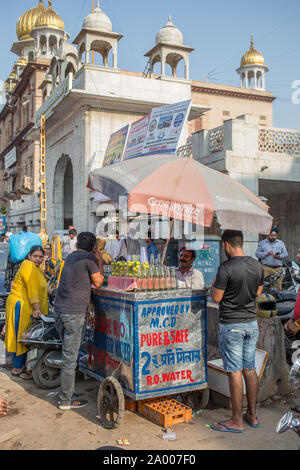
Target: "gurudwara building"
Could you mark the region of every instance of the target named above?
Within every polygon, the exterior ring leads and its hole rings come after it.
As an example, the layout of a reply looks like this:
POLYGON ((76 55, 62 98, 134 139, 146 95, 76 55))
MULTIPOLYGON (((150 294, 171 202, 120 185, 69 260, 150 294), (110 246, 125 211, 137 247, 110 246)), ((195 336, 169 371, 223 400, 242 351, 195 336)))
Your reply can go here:
MULTIPOLYGON (((245 52, 237 69, 241 86, 236 87, 192 80, 190 76, 190 60, 197 60, 194 48, 184 44, 183 34, 173 23, 171 17, 156 35, 154 45, 144 54, 148 62, 145 71, 134 72, 120 69, 118 65, 118 45, 124 36, 114 31, 111 20, 98 5, 82 22, 82 27, 75 38, 71 38, 65 30, 64 22, 54 10, 50 0, 48 7, 40 0, 38 5, 22 15, 17 24, 18 41, 13 44, 12 51, 18 58, 4 86, 7 100, 0 114, 1 139, 0 144, 1 179, 0 198, 9 207, 8 228, 14 232, 26 225, 28 230, 39 231, 39 131, 41 115, 46 117, 46 160, 48 233, 63 229, 73 222, 77 229, 94 231, 99 219, 98 208, 86 187, 89 171, 102 166, 105 152, 111 134, 126 125, 134 122, 156 107, 192 99, 190 115, 180 143, 184 145, 191 136, 194 157, 203 163, 231 175, 259 196, 266 198, 292 257, 297 247, 295 241, 300 234, 300 226, 295 223, 299 209, 300 157, 300 132, 273 128, 273 94, 266 90, 268 68, 261 53, 255 49, 253 36, 249 50, 245 52)), ((248 235, 248 251, 252 253, 258 240, 248 235)))

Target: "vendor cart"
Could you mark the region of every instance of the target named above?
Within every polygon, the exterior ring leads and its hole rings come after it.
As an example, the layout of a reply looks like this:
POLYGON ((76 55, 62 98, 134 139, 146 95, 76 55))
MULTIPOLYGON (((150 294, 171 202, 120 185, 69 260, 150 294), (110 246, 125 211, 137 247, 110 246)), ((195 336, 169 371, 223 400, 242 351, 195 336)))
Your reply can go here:
POLYGON ((171 395, 196 396, 198 401, 197 406, 204 408, 208 402, 207 367, 207 290, 193 291, 186 289, 180 289, 164 291, 124 292, 103 288, 93 291, 92 300, 93 307, 89 316, 85 338, 79 354, 79 368, 81 372, 96 379, 101 382, 98 395, 98 410, 104 427, 112 428, 120 424, 125 410, 125 396, 136 401, 171 395))

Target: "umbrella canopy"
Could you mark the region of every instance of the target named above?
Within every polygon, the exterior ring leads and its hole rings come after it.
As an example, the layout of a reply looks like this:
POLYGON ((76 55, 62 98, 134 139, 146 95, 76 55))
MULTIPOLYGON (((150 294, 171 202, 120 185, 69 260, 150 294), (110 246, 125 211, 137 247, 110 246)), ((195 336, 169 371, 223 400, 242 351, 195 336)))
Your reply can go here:
POLYGON ((205 166, 193 159, 180 158, 168 155, 153 156, 134 159, 90 172, 88 187, 93 190, 101 192, 118 203, 120 195, 128 198, 128 209, 133 212, 161 215, 198 224, 209 227, 212 221, 215 212, 222 229, 231 229, 266 234, 270 233, 273 219, 268 212, 268 207, 257 197, 246 188, 233 179, 224 174, 205 166))

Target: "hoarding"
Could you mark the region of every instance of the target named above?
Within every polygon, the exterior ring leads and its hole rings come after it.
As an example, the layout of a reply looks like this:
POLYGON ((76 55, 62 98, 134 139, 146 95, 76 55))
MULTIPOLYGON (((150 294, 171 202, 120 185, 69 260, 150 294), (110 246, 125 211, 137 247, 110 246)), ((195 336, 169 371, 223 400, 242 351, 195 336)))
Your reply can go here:
POLYGON ((126 143, 127 138, 129 129, 129 124, 111 135, 107 148, 104 158, 103 166, 108 166, 122 161, 124 150, 126 143))
POLYGON ((124 154, 124 160, 125 160, 141 156, 143 152, 144 145, 148 130, 151 114, 148 115, 139 120, 131 125, 131 129, 129 135, 126 147, 124 154))

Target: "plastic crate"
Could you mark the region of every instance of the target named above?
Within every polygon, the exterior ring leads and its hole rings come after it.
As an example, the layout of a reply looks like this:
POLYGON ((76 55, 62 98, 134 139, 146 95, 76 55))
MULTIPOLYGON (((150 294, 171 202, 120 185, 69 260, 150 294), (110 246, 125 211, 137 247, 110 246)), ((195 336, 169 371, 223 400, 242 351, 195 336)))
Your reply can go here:
POLYGON ((152 399, 143 401, 139 401, 138 406, 138 412, 145 417, 157 424, 165 428, 171 427, 176 424, 192 421, 192 409, 189 407, 171 398, 156 398, 152 399))

